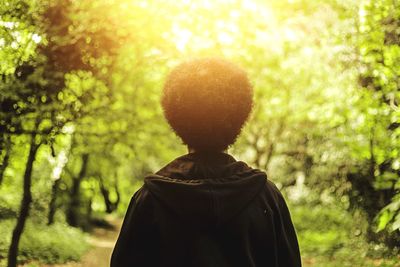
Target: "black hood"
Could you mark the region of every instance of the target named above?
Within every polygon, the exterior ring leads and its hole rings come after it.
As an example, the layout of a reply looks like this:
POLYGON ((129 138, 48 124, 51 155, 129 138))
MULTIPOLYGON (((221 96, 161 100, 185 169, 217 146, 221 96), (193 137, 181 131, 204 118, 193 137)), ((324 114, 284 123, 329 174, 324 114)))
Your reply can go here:
POLYGON ((266 174, 259 170, 251 168, 241 161, 237 161, 231 156, 225 153, 207 154, 190 153, 176 159, 167 165, 155 174, 145 178, 145 185, 151 193, 158 201, 182 220, 194 225, 200 225, 210 227, 217 227, 227 222, 248 205, 258 194, 265 186, 266 180, 266 174))

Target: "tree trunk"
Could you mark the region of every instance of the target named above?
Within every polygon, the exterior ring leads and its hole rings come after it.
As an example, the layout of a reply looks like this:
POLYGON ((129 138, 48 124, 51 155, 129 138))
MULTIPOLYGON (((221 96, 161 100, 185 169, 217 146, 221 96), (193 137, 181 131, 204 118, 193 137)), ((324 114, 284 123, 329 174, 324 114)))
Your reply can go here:
MULTIPOLYGON (((52 185, 51 198, 49 204, 48 214, 47 218, 48 220, 47 224, 50 225, 54 223, 54 218, 58 207, 57 203, 57 199, 59 191, 59 185, 61 184, 62 180, 62 172, 68 169, 65 169, 65 165, 66 165, 70 154, 70 150, 73 145, 74 139, 72 135, 72 137, 71 144, 62 151, 61 151, 57 157, 57 162, 53 170, 52 177, 51 175, 52 181, 52 185), (60 171, 55 171, 57 170, 62 170, 60 171)), ((54 150, 53 153, 54 155, 54 150)))
POLYGON ((8 134, 7 137, 5 139, 5 154, 3 158, 2 163, 0 166, 0 185, 2 184, 4 176, 4 173, 7 167, 8 167, 10 154, 11 150, 11 138, 8 134))
POLYGON ((112 203, 109 197, 109 191, 105 186, 102 180, 102 178, 100 178, 100 190, 103 197, 106 210, 106 213, 111 214, 113 210, 112 207, 112 203))
POLYGON ((36 135, 34 132, 31 136, 30 148, 23 180, 23 196, 21 201, 20 210, 18 217, 17 222, 13 231, 12 236, 11 242, 8 253, 8 267, 16 267, 17 265, 18 248, 20 239, 23 232, 26 221, 29 214, 30 205, 32 201, 31 185, 32 181, 32 171, 37 151, 40 145, 35 143, 36 135))
POLYGON ((111 200, 109 196, 109 191, 104 184, 103 181, 102 177, 99 177, 100 186, 100 190, 102 194, 104 201, 106 209, 106 213, 110 214, 111 213, 117 209, 120 201, 120 192, 119 192, 117 180, 115 181, 114 186, 115 191, 117 195, 117 199, 114 201, 111 200))
POLYGON ((270 144, 269 142, 268 147, 266 153, 266 161, 264 165, 264 170, 268 172, 270 163, 273 156, 275 152, 275 146, 273 142, 275 141, 271 140, 270 139, 270 144))
POLYGON ((58 190, 61 179, 57 179, 53 181, 52 189, 51 198, 49 205, 48 220, 47 224, 50 225, 54 223, 54 219, 57 208, 57 203, 56 205, 57 200, 58 190))
POLYGON ((117 198, 114 202, 114 209, 115 211, 118 207, 121 199, 121 195, 119 190, 118 181, 118 176, 116 176, 115 180, 114 187, 116 194, 117 198))
POLYGON ((72 187, 70 193, 70 201, 66 216, 67 222, 70 225, 74 227, 78 227, 79 225, 79 219, 80 197, 80 185, 83 179, 86 175, 87 167, 89 156, 90 155, 86 153, 82 155, 82 164, 81 169, 77 177, 73 177, 72 182, 72 187))

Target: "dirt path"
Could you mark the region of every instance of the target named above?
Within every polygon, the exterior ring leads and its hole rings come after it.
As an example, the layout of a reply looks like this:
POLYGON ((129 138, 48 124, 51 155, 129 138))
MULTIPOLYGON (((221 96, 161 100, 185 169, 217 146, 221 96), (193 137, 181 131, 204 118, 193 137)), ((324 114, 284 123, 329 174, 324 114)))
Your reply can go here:
POLYGON ((42 267, 110 267, 110 257, 115 243, 119 233, 120 228, 122 221, 118 220, 114 220, 110 222, 114 225, 114 229, 110 229, 96 228, 90 237, 89 242, 92 247, 82 258, 81 262, 73 262, 65 264, 55 265, 45 265, 42 267))

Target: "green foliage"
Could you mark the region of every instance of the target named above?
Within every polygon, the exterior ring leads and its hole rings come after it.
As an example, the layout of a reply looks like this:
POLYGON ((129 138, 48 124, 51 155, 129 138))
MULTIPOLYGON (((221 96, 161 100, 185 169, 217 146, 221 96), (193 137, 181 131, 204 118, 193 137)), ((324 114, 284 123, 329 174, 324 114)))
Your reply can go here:
POLYGON ((365 233, 368 227, 362 214, 358 212, 350 214, 341 206, 322 204, 307 206, 297 205, 295 204, 291 206, 292 216, 298 236, 303 260, 305 266, 319 266, 323 267, 328 266, 337 267, 346 266, 350 267, 355 266, 387 266, 393 267, 398 266, 398 249, 391 250, 382 245, 375 243, 368 242, 365 237, 365 233))
MULTIPOLYGON (((84 238, 80 232, 61 224, 70 210, 76 210, 82 227, 90 223, 93 213, 112 212, 124 214, 132 194, 141 184, 143 177, 186 151, 168 127, 159 104, 159 98, 166 73, 180 61, 199 56, 223 56, 246 68, 255 90, 255 103, 252 116, 239 140, 230 150, 236 157, 268 172, 269 177, 286 191, 293 204, 293 219, 298 230, 302 252, 306 255, 306 264, 316 266, 396 266, 394 257, 384 247, 369 241, 382 242, 391 246, 398 246, 400 225, 399 182, 400 173, 399 102, 400 50, 399 46, 400 10, 398 1, 384 0, 344 1, 340 0, 204 1, 131 1, 119 0, 67 1, 63 0, 49 1, 13 0, 0 3, 0 219, 0 236, 11 236, 13 218, 18 215, 29 141, 32 133, 37 144, 41 144, 34 163, 30 220, 22 239, 20 254, 22 260, 37 259, 46 262, 61 262, 78 259, 86 246, 73 242, 84 238), (85 153, 89 157, 86 168, 81 168, 85 153), (52 219, 54 224, 49 228, 42 226, 52 219)), ((5 256, 8 241, 1 240, 1 256, 5 256)))
POLYGON ((357 48, 360 54, 359 82, 364 92, 357 105, 362 113, 363 121, 354 128, 359 135, 364 135, 364 145, 355 143, 353 157, 360 163, 355 171, 361 173, 360 168, 370 169, 362 175, 353 175, 352 183, 355 194, 359 200, 359 204, 369 215, 369 221, 378 223, 376 229, 388 244, 398 244, 399 236, 400 217, 398 199, 399 189, 398 184, 400 175, 398 163, 400 153, 398 104, 399 100, 399 77, 400 71, 398 67, 400 63, 400 40, 398 36, 398 30, 400 23, 400 11, 397 1, 392 1, 382 0, 378 1, 363 1, 359 8, 359 36, 357 42, 357 48), (367 198, 373 200, 368 202, 367 198))
MULTIPOLYGON (((64 263, 70 261, 78 261, 84 252, 86 252, 89 247, 87 240, 87 235, 78 230, 61 223, 57 223, 51 226, 49 226, 28 222, 26 229, 20 244, 20 255, 19 260, 22 262, 34 260, 37 260, 43 263, 53 264, 56 263, 64 263)), ((2 237, 0 240, 0 259, 6 258, 11 235, 10 235, 14 223, 13 220, 0 221, 0 234, 2 237)))
POLYGON ((385 229, 389 228, 389 231, 399 231, 400 229, 400 193, 396 195, 395 195, 389 204, 383 208, 380 212, 377 217, 378 224, 377 229, 377 231, 381 231, 385 229))
POLYGON ((303 253, 314 255, 332 255, 345 245, 346 239, 348 239, 348 233, 351 223, 350 216, 342 209, 335 209, 321 205, 316 206, 311 208, 303 206, 294 207, 292 210, 292 215, 296 229, 299 234, 300 245, 303 253))

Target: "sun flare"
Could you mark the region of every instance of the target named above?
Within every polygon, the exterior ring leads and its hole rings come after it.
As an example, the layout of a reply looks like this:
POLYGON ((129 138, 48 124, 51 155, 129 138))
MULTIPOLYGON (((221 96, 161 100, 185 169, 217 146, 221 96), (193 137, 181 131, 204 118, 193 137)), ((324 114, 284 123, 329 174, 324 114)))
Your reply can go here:
MULTIPOLYGON (((172 36, 167 36, 173 40, 178 51, 183 52, 202 50, 207 50, 224 47, 231 47, 242 40, 248 30, 249 32, 249 27, 255 27, 258 23, 257 27, 265 29, 273 28, 276 24, 276 19, 272 10, 265 2, 253 0, 241 1, 230 1, 224 0, 214 1, 198 0, 196 1, 183 1, 182 6, 178 9, 179 13, 174 16, 174 20, 171 32, 172 36)), ((267 34, 272 35, 272 32, 267 34)))

